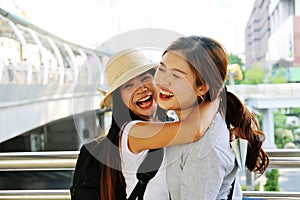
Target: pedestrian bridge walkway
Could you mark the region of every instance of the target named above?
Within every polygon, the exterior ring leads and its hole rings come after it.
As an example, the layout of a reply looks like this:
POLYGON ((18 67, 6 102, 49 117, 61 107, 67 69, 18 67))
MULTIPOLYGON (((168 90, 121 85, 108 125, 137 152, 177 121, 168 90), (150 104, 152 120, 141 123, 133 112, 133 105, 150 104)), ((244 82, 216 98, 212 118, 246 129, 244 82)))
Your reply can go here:
POLYGON ((41 126, 50 122, 74 115, 98 109, 100 100, 102 96, 96 92, 94 86, 84 86, 76 88, 71 84, 67 84, 65 85, 37 85, 33 86, 23 85, 0 85, 0 119, 1 123, 0 130, 0 143, 9 139, 17 136, 37 127, 41 126))
MULTIPOLYGON (((96 85, 76 85, 68 83, 63 85, 56 84, 42 85, 27 85, 5 84, 0 84, 0 120, 3 124, 0 129, 0 143, 11 138, 37 127, 52 121, 87 111, 98 109, 102 95, 98 93, 96 85)), ((300 108, 300 83, 289 84, 274 84, 252 85, 242 85, 228 86, 228 90, 237 94, 246 104, 250 109, 262 112, 265 117, 264 126, 265 132, 271 135, 275 133, 269 126, 274 126, 272 117, 270 112, 277 108, 300 108)))
POLYGON ((266 135, 265 148, 275 148, 274 125, 274 118, 273 113, 276 109, 281 108, 300 108, 300 83, 289 83, 287 84, 270 84, 248 85, 237 85, 229 86, 228 90, 233 92, 239 96, 245 103, 252 112, 260 114, 263 116, 262 129, 266 135))
MULTIPOLYGON (((1 124, 0 129, 0 143, 10 139, 42 125, 65 117, 75 115, 81 113, 98 109, 102 96, 97 92, 97 88, 104 85, 99 82, 99 78, 103 75, 105 63, 110 56, 108 53, 87 47, 74 44, 56 36, 0 8, 0 24, 1 28, 0 35, 0 117, 1 124)), ((280 108, 285 108, 300 107, 300 83, 286 84, 238 85, 228 86, 229 90, 234 92, 244 100, 248 107, 254 111, 263 113, 263 130, 267 135, 267 147, 272 148, 274 141, 273 109, 280 108)))

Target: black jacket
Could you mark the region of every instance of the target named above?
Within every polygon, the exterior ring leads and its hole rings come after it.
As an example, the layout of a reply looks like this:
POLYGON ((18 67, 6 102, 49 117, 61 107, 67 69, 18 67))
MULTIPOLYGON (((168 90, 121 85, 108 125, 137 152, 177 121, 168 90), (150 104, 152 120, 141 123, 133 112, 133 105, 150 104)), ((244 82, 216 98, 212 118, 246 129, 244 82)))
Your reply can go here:
MULTIPOLYGON (((103 165, 94 155, 99 155, 101 151, 104 147, 103 142, 108 139, 102 138, 99 140, 93 140, 92 142, 85 144, 81 147, 79 156, 78 157, 73 177, 72 184, 70 191, 72 200, 100 200, 100 170, 103 165)), ((126 192, 120 182, 120 185, 116 185, 113 189, 122 196, 124 197, 120 199, 126 199, 126 192)))

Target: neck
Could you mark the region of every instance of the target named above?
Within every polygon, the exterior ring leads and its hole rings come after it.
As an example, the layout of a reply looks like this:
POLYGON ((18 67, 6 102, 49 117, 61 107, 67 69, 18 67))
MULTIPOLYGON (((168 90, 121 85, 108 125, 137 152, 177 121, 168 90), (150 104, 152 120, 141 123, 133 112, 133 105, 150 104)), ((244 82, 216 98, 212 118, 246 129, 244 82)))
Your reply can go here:
POLYGON ((178 118, 180 121, 186 119, 187 117, 192 111, 195 107, 196 106, 192 106, 187 108, 186 108, 182 110, 174 110, 176 113, 178 117, 178 118))

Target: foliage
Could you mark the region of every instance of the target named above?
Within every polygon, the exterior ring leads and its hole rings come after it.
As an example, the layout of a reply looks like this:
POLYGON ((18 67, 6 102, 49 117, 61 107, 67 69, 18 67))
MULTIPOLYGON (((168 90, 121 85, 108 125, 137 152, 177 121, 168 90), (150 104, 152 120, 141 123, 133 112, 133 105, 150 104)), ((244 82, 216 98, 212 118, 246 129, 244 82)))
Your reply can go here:
MULTIPOLYGON (((255 190, 256 191, 260 191, 260 186, 261 185, 257 184, 256 183, 254 191, 255 190)), ((242 185, 242 187, 241 185, 242 191, 247 191, 247 186, 246 185, 242 185)))
POLYGON ((241 61, 243 60, 236 55, 231 53, 229 56, 229 64, 240 64, 238 65, 242 66, 245 64, 241 61))
POLYGON ((274 120, 275 128, 278 127, 286 127, 285 123, 286 125, 286 122, 287 116, 281 112, 281 108, 279 111, 279 112, 274 113, 274 120))
POLYGON ((284 148, 284 147, 287 143, 295 141, 293 135, 291 131, 287 129, 286 122, 287 116, 280 111, 282 110, 279 110, 279 112, 274 113, 274 122, 275 128, 274 126, 275 138, 275 143, 278 149, 279 148, 284 148))
POLYGON ((294 138, 291 130, 289 130, 282 128, 279 128, 275 129, 275 143, 278 149, 279 147, 280 149, 284 148, 287 143, 294 142, 294 138))
POLYGON ((280 68, 275 71, 276 70, 273 70, 272 75, 271 74, 268 78, 269 83, 276 84, 283 83, 287 83, 288 79, 286 74, 287 72, 285 68, 281 67, 280 68))
POLYGON ((245 72, 245 76, 244 74, 245 80, 240 83, 244 84, 260 84, 264 83, 264 80, 266 76, 266 74, 263 69, 262 67, 256 66, 251 69, 246 69, 245 72))
POLYGON ((298 115, 300 118, 300 108, 290 108, 290 113, 295 114, 293 115, 298 115))
POLYGON ((266 173, 266 176, 267 180, 265 185, 264 186, 264 190, 267 191, 280 191, 279 182, 278 184, 279 174, 279 170, 277 169, 272 169, 272 170, 266 173))

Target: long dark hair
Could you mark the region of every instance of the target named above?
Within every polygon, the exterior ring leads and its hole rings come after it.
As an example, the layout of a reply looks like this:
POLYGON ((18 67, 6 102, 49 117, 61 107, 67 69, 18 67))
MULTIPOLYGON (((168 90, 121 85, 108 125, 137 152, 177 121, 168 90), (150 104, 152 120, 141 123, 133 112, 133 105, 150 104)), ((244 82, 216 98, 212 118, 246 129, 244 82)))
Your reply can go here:
MULTIPOLYGON (((100 199, 111 200, 119 200, 126 199, 126 185, 124 177, 122 173, 121 166, 121 158, 119 149, 120 135, 120 131, 122 126, 126 123, 135 120, 139 120, 146 121, 134 113, 124 104, 121 97, 120 90, 116 89, 112 95, 112 111, 111 126, 106 136, 104 144, 106 147, 104 152, 101 153, 105 155, 105 163, 101 165, 100 170, 100 199)), ((159 107, 158 106, 156 116, 159 120, 166 121, 167 117, 166 111, 159 107)), ((144 73, 151 73, 153 76, 156 70, 152 69, 144 73)))
POLYGON ((220 43, 213 39, 206 37, 192 36, 188 37, 182 37, 173 42, 167 49, 165 53, 168 52, 175 53, 184 58, 189 64, 191 69, 196 75, 196 84, 199 86, 206 83, 209 87, 209 91, 197 101, 211 101, 216 99, 220 94, 221 96, 220 110, 224 117, 228 128, 235 127, 239 128, 239 133, 238 137, 248 140, 248 151, 246 159, 246 165, 249 170, 261 174, 265 171, 269 164, 269 158, 266 152, 263 150, 262 145, 265 139, 264 133, 260 131, 257 120, 253 116, 244 104, 239 99, 239 98, 232 93, 226 90, 224 84, 226 78, 228 62, 228 55, 224 47, 220 43))

